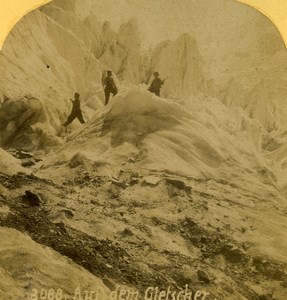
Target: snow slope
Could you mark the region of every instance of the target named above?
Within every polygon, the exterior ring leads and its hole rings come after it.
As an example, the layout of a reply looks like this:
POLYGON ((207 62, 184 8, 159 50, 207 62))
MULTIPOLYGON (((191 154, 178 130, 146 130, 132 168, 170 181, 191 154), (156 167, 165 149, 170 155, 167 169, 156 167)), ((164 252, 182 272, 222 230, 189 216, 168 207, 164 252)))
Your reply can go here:
POLYGON ((190 99, 191 105, 189 110, 171 100, 157 97, 145 90, 145 86, 133 88, 116 96, 108 107, 88 122, 84 128, 73 133, 68 138, 66 144, 53 154, 46 162, 44 168, 62 165, 68 167, 70 160, 80 153, 83 158, 79 165, 108 164, 109 174, 113 175, 111 170, 117 170, 131 158, 136 158, 136 166, 140 169, 149 169, 201 179, 214 179, 230 181, 258 192, 278 189, 278 178, 269 161, 265 156, 262 141, 265 131, 262 125, 257 121, 252 119, 240 108, 233 109, 226 107, 216 99, 207 97, 190 99))
MULTIPOLYGON (((63 131, 60 125, 65 119, 70 109, 69 99, 76 90, 81 93, 84 118, 90 121, 83 131, 90 131, 88 140, 76 134, 70 138, 72 143, 81 145, 94 139, 97 146, 99 137, 93 138, 92 129, 103 111, 105 119, 102 130, 110 137, 102 136, 103 146, 94 152, 101 157, 112 151, 111 157, 117 156, 114 145, 128 144, 142 155, 142 166, 199 177, 220 177, 229 178, 234 169, 248 180, 250 171, 259 182, 257 173, 267 169, 269 181, 275 186, 285 160, 264 150, 264 146, 271 137, 272 130, 284 130, 287 109, 285 104, 286 82, 284 75, 287 64, 286 52, 278 43, 272 48, 258 48, 263 38, 261 30, 260 41, 247 46, 255 50, 247 60, 230 48, 230 55, 220 66, 231 68, 212 79, 214 68, 208 65, 208 54, 199 43, 186 32, 174 40, 164 42, 142 55, 139 25, 134 18, 122 25, 117 33, 108 22, 101 24, 95 18, 95 13, 90 13, 85 20, 79 15, 80 4, 74 1, 67 4, 63 1, 58 1, 29 14, 15 28, 7 39, 0 57, 3 76, 0 88, 2 94, 11 98, 1 104, 0 113, 2 117, 0 145, 50 149, 64 144, 63 131), (102 110, 103 95, 101 84, 104 71, 111 67, 120 79, 119 87, 123 90, 108 112, 102 110), (161 92, 166 99, 153 98, 149 93, 143 91, 146 87, 130 87, 150 78, 153 70, 159 71, 162 78, 168 78, 161 92), (170 163, 165 161, 166 156, 171 157, 170 163), (273 157, 276 163, 266 157, 273 157)), ((278 37, 271 28, 266 35, 278 42, 278 37)), ((268 27, 265 21, 260 21, 263 29, 268 27)), ((219 63, 219 58, 215 54, 214 62, 219 63)), ((243 14, 248 22, 251 15, 243 14)), ((80 126, 76 121, 71 128, 80 126)), ((285 181, 280 179, 282 187, 285 181)))

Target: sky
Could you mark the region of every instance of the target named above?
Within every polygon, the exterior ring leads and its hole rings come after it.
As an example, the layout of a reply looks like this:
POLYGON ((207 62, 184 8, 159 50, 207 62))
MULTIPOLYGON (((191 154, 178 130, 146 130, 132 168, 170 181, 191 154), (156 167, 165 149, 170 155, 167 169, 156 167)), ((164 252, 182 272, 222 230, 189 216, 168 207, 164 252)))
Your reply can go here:
POLYGON ((287 45, 287 1, 285 0, 241 0, 238 2, 241 2, 249 5, 252 6, 257 9, 263 13, 276 25, 282 36, 284 40, 286 45, 287 45))
MULTIPOLYGON (((188 24, 195 26, 189 18, 188 11, 201 0, 121 0, 111 0, 107 1, 92 1, 100 6, 100 10, 102 10, 107 14, 111 15, 116 25, 124 22, 123 15, 118 13, 120 11, 127 11, 127 13, 132 15, 142 11, 150 12, 154 21, 158 24, 162 24, 160 28, 155 29, 152 22, 145 22, 147 27, 144 34, 152 40, 158 38, 155 30, 159 30, 168 36, 175 25, 184 27, 188 24), (161 21, 162 15, 166 16, 166 20, 161 21)), ((0 4, 0 8, 3 13, 1 17, 0 36, 0 45, 1 47, 9 32, 20 19, 23 16, 34 9, 51 1, 48 0, 1 0, 0 4)), ((287 44, 287 0, 238 0, 256 8, 269 17, 277 27, 286 43, 287 44)), ((144 23, 144 14, 141 16, 144 23)), ((222 1, 223 5, 227 1, 222 1)))

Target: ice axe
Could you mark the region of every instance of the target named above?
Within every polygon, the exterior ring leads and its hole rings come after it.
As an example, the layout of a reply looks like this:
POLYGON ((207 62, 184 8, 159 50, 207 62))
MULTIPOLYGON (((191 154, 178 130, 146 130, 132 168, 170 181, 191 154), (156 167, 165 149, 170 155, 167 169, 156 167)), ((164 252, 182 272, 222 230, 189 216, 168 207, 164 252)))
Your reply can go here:
POLYGON ((169 77, 166 78, 162 80, 161 81, 161 82, 156 84, 156 85, 150 87, 148 90, 150 90, 150 88, 154 88, 159 86, 163 84, 164 84, 165 80, 169 79, 167 78, 169 77))
POLYGON ((164 78, 163 80, 160 81, 162 82, 156 85, 157 86, 161 84, 165 84, 163 83, 170 77, 168 77, 164 78))

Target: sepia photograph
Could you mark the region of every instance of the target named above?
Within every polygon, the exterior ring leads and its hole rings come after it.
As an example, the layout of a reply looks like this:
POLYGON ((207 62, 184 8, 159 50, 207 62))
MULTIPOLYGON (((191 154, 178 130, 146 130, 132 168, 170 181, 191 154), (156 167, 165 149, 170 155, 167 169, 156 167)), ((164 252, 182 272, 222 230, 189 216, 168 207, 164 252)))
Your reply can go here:
MULTIPOLYGON (((6 36, 0 54, 0 300, 287 300, 287 74, 287 23, 276 24, 276 12, 286 21, 287 7, 281 0, 241 0, 52 0, 39 2, 38 7, 32 6, 14 22, 6 36)), ((3 16, 16 10, 12 1, 2 12, 3 16)))

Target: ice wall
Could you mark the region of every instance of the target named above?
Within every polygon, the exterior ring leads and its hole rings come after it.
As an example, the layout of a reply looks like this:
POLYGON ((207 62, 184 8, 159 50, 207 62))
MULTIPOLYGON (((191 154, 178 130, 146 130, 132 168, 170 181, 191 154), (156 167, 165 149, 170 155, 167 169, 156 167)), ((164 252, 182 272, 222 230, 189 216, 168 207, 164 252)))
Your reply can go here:
MULTIPOLYGON (((87 41, 92 39, 92 33, 77 18, 62 10, 48 8, 54 19, 46 13, 35 11, 28 15, 16 26, 7 39, 0 56, 0 70, 3 75, 0 85, 1 103, 6 95, 10 100, 0 106, 0 114, 5 117, 1 120, 1 146, 16 138, 15 134, 18 129, 18 134, 27 130, 34 131, 36 136, 53 137, 57 136, 62 123, 71 109, 69 98, 73 97, 75 91, 80 93, 83 101, 93 91, 97 99, 97 91, 102 89, 101 81, 103 72, 105 68, 95 57, 87 41), (36 101, 38 101, 37 117, 27 118, 21 114, 34 114, 36 101), (82 24, 76 27, 74 32, 69 29, 70 23, 82 24), (37 99, 32 103, 29 99, 37 99), (23 120, 25 120, 25 125, 23 128, 23 120), (33 129, 33 124, 38 128, 33 129), (62 23, 58 22, 59 18, 62 23)), ((87 106, 85 114, 90 114, 87 106)))
POLYGON ((197 42, 188 34, 183 34, 174 41, 167 41, 159 44, 152 52, 150 56, 151 58, 149 69, 150 75, 154 71, 158 71, 162 79, 166 79, 166 83, 162 88, 162 96, 172 98, 178 102, 181 102, 187 99, 192 95, 195 95, 203 90, 203 77, 202 66, 203 62, 198 51, 197 42))

